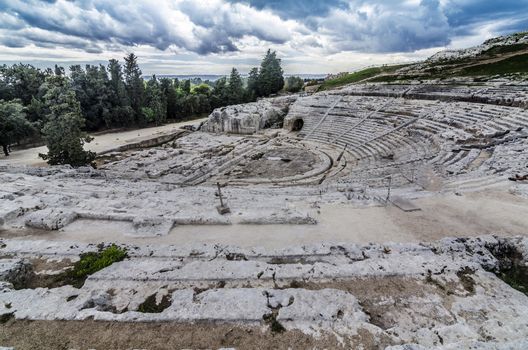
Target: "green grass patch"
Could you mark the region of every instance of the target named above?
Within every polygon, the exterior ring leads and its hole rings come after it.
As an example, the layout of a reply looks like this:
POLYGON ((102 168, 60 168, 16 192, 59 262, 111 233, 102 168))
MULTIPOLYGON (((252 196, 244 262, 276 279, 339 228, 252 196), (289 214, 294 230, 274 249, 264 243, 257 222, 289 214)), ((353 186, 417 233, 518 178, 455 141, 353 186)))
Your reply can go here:
POLYGON ((81 288, 88 276, 111 265, 116 262, 124 260, 127 256, 126 249, 118 247, 115 243, 105 248, 101 247, 98 252, 91 252, 80 254, 80 260, 73 265, 73 268, 56 277, 56 285, 53 287, 64 285, 71 285, 77 288, 81 288))
POLYGON ((465 68, 455 75, 465 76, 490 75, 499 75, 515 73, 528 73, 528 54, 522 54, 499 61, 493 63, 483 64, 465 68))
POLYGON ((495 46, 485 51, 480 55, 485 56, 493 56, 502 54, 511 53, 528 49, 528 44, 524 43, 520 43, 522 44, 502 45, 495 46))
POLYGON ((383 76, 375 77, 371 79, 369 79, 369 82, 385 82, 389 83, 404 80, 413 80, 428 79, 428 77, 426 76, 418 76, 398 75, 389 75, 387 76, 383 76))
POLYGON ((84 278, 104 268, 109 266, 115 262, 123 261, 127 257, 127 253, 125 249, 121 248, 114 244, 97 252, 91 252, 80 254, 80 260, 75 263, 73 269, 68 272, 73 278, 84 278))
POLYGON ((33 272, 23 281, 14 285, 15 289, 53 288, 70 285, 80 289, 88 276, 116 262, 124 260, 127 256, 126 249, 121 248, 114 244, 107 247, 99 246, 99 251, 80 254, 80 260, 69 266, 67 270, 58 274, 38 274, 33 272))
POLYGON ((366 79, 371 78, 383 73, 391 73, 407 65, 396 65, 394 66, 385 66, 369 68, 345 75, 345 76, 334 79, 328 80, 323 83, 319 89, 319 91, 326 90, 338 87, 345 85, 362 81, 366 79))

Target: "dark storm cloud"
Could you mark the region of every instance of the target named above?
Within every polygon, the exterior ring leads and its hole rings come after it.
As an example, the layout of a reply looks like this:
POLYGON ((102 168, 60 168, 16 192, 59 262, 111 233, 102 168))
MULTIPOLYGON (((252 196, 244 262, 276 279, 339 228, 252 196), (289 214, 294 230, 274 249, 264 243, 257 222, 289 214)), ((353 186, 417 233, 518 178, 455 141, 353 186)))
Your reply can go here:
POLYGON ((438 0, 422 0, 418 6, 396 6, 392 4, 388 4, 369 2, 359 2, 351 3, 349 8, 345 10, 337 10, 332 12, 327 16, 317 20, 317 26, 320 32, 328 34, 335 39, 334 47, 336 51, 348 50, 383 53, 390 52, 409 52, 425 48, 442 46, 449 43, 451 31, 447 19, 442 10, 438 0))
MULTIPOLYGON (((248 21, 242 22, 238 19, 249 16, 239 11, 247 8, 218 6, 199 6, 190 1, 179 3, 174 7, 169 3, 146 1, 111 2, 99 0, 42 2, 29 0, 23 1, 7 0, 0 4, 0 10, 6 17, 5 21, 0 22, 0 29, 10 30, 24 26, 65 36, 105 43, 118 43, 126 46, 147 45, 163 50, 172 45, 202 54, 237 51, 234 41, 248 35, 259 39, 276 43, 282 43, 286 41, 285 31, 266 29, 265 23, 248 21), (179 31, 177 25, 193 27, 187 36, 179 31), (177 18, 171 18, 174 13, 177 18)), ((26 32, 21 31, 13 33, 22 42, 38 42, 26 32)), ((62 45, 64 40, 58 40, 56 45, 62 45)), ((82 42, 79 48, 87 46, 82 42)))
POLYGON ((296 0, 259 0, 237 1, 234 0, 230 2, 237 2, 246 3, 259 9, 270 9, 277 13, 283 18, 298 19, 302 20, 308 17, 315 16, 324 17, 333 9, 340 8, 344 9, 348 7, 347 1, 341 0, 328 0, 324 1, 318 0, 306 0, 302 1, 296 0))
POLYGON ((96 53, 111 49, 144 45, 163 50, 172 47, 203 55, 239 51, 240 41, 248 37, 274 44, 291 43, 291 47, 302 51, 302 44, 328 52, 353 51, 381 53, 406 52, 447 45, 456 37, 474 34, 480 26, 495 23, 494 30, 501 34, 526 29, 528 22, 528 0, 444 0, 399 1, 379 0, 303 0, 248 0, 244 1, 224 0, 192 1, 136 0, 111 1, 99 0, 0 0, 0 44, 10 47, 21 47, 33 44, 48 47, 74 48, 96 53))

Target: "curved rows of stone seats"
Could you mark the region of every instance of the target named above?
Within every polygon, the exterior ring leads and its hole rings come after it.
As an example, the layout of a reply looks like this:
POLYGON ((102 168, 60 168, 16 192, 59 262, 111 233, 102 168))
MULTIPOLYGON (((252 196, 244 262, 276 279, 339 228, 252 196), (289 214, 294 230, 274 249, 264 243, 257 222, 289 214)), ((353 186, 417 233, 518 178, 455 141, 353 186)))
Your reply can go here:
MULTIPOLYGON (((355 179, 368 178, 370 183, 384 182, 388 175, 400 177, 403 184, 407 176, 400 176, 397 169, 430 164, 439 173, 448 177, 462 175, 476 170, 487 163, 497 145, 528 138, 528 110, 520 107, 528 89, 518 85, 509 96, 514 93, 517 103, 499 103, 503 100, 483 100, 479 98, 510 87, 478 87, 472 86, 392 85, 364 84, 350 86, 343 89, 298 99, 290 108, 285 125, 291 124, 291 120, 302 119, 302 126, 298 136, 338 148, 346 148, 348 159, 355 163, 351 176, 344 174, 344 178, 355 179)), ((505 173, 509 166, 505 166, 497 172, 505 173)), ((485 175, 498 171, 491 169, 485 175)))
POLYGON ((458 81, 453 83, 431 84, 433 83, 417 84, 378 84, 370 83, 346 86, 340 90, 332 92, 339 94, 343 93, 349 95, 372 96, 399 97, 403 97, 411 99, 428 99, 437 100, 460 101, 520 107, 528 108, 528 85, 496 84, 470 84, 462 85, 458 81))

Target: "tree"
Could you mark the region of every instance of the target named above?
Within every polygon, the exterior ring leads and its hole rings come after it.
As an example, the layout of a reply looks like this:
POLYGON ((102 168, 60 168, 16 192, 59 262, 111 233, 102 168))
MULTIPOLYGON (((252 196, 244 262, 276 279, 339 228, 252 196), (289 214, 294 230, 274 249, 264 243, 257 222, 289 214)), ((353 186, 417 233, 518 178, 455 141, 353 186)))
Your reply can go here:
MULTIPOLYGON (((197 78, 183 80, 163 78, 158 80, 155 76, 147 82, 143 80, 137 57, 132 53, 126 56, 124 65, 112 58, 107 66, 99 65, 72 65, 67 76, 63 67, 57 66, 43 70, 25 64, 0 65, 0 100, 10 101, 17 99, 24 108, 25 120, 43 133, 49 145, 58 143, 61 149, 60 135, 66 133, 59 128, 72 128, 71 141, 66 136, 63 143, 68 143, 72 154, 63 154, 51 148, 48 157, 51 162, 59 163, 64 162, 81 163, 90 158, 90 154, 83 156, 82 146, 88 139, 80 130, 97 130, 118 126, 143 126, 148 123, 161 124, 169 118, 176 119, 209 112, 214 108, 255 100, 258 96, 268 96, 281 90, 285 84, 280 59, 276 58, 276 53, 268 50, 259 67, 251 69, 247 82, 247 88, 244 88, 244 82, 237 69, 233 68, 228 78, 224 77, 214 82, 197 78), (77 106, 80 106, 80 115, 77 115, 77 106), (51 125, 58 129, 53 131, 51 125)), ((300 81, 289 78, 285 88, 289 91, 298 91, 300 81)))
POLYGON ((163 95, 159 84, 157 79, 154 74, 151 79, 147 82, 146 86, 145 95, 145 106, 142 110, 146 117, 148 122, 153 122, 157 125, 162 124, 166 119, 166 102, 163 95))
POLYGON ((285 86, 285 90, 293 93, 301 91, 304 85, 304 81, 301 77, 291 76, 287 78, 285 86))
POLYGON ((21 140, 34 134, 35 130, 33 126, 26 118, 23 105, 22 105, 20 100, 16 100, 8 101, 0 100, 0 144, 6 157, 9 156, 9 145, 13 144, 21 140))
POLYGON ((108 66, 109 79, 108 83, 109 89, 108 89, 110 108, 111 108, 106 120, 105 120, 107 127, 111 126, 129 126, 134 123, 134 112, 131 108, 123 78, 122 66, 116 59, 110 59, 108 66))
POLYGON ((95 158, 95 153, 83 149, 84 143, 92 141, 91 138, 81 131, 84 126, 84 120, 81 113, 81 108, 79 103, 76 99, 75 93, 71 88, 66 78, 62 75, 48 77, 46 81, 48 89, 44 97, 44 101, 49 109, 49 113, 46 117, 46 122, 42 130, 48 149, 48 154, 38 154, 51 165, 64 164, 69 164, 73 167, 91 164, 95 158))
POLYGON ((63 76, 65 75, 65 71, 64 67, 56 65, 55 64, 54 70, 54 74, 57 76, 63 76))
POLYGON ((160 88, 166 102, 166 119, 176 119, 177 115, 178 103, 178 98, 176 90, 178 88, 174 84, 174 80, 167 78, 161 78, 160 81, 160 88))
POLYGON ((107 122, 110 117, 110 110, 109 81, 106 69, 103 65, 98 66, 86 65, 85 71, 78 65, 74 65, 70 67, 70 78, 72 89, 75 91, 77 100, 81 103, 82 114, 86 121, 86 128, 89 130, 98 130, 105 126, 109 126, 107 122))
POLYGON ((268 49, 266 55, 261 63, 259 74, 258 83, 258 96, 268 96, 274 94, 278 92, 283 88, 284 84, 283 71, 281 67, 281 60, 276 57, 276 53, 268 49))
POLYGON ((227 81, 226 77, 220 77, 216 82, 214 86, 213 90, 211 94, 211 104, 212 108, 217 108, 223 106, 224 106, 229 102, 227 101, 228 97, 227 81))
POLYGON ((31 65, 21 64, 15 64, 10 67, 4 65, 0 67, 0 99, 8 100, 15 99, 19 99, 24 106, 26 106, 31 103, 32 98, 38 95, 40 87, 44 81, 47 74, 36 68, 31 65))
POLYGON ((142 78, 142 73, 137 62, 137 56, 132 53, 125 57, 125 62, 124 73, 125 83, 128 99, 134 114, 134 118, 137 124, 141 126, 145 124, 145 120, 142 112, 144 93, 144 82, 142 78))
POLYGON ((209 85, 202 83, 202 84, 194 86, 192 89, 191 93, 196 95, 197 94, 206 95, 204 96, 209 96, 211 89, 209 85))
POLYGON ((247 101, 251 101, 255 100, 256 96, 258 96, 259 71, 258 68, 252 68, 249 73, 247 83, 247 94, 246 99, 247 101))
POLYGON ((228 89, 228 104, 237 104, 243 101, 244 95, 243 84, 242 79, 238 71, 234 68, 233 68, 230 75, 228 89))
POLYGON ((185 80, 181 86, 182 91, 186 94, 189 94, 191 90, 191 81, 189 80, 185 80))
POLYGON ((26 117, 30 122, 34 123, 36 127, 40 128, 44 122, 45 117, 47 114, 45 103, 39 98, 33 97, 30 103, 26 108, 26 117))

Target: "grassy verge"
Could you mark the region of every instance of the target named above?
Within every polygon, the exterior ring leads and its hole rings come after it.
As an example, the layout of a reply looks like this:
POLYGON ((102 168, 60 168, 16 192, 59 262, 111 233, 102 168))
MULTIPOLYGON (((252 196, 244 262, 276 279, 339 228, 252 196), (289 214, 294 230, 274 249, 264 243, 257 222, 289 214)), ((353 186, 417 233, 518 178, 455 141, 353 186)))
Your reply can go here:
POLYGON ((528 73, 528 54, 524 54, 522 55, 514 56, 497 62, 485 64, 478 65, 462 69, 458 75, 465 76, 488 75, 496 75, 516 73, 528 73))
POLYGON ((424 70, 422 75, 415 75, 411 76, 403 75, 390 75, 386 76, 382 75, 368 80, 371 82, 384 82, 388 83, 397 81, 406 80, 447 79, 456 77, 479 76, 487 76, 487 77, 517 73, 528 73, 528 54, 522 54, 491 63, 480 64, 458 70, 450 68, 444 69, 441 65, 424 70))
POLYGON ((528 49, 528 44, 522 43, 518 43, 520 44, 505 45, 501 45, 495 46, 483 52, 482 52, 481 56, 488 56, 492 57, 496 55, 503 54, 511 53, 528 49))
POLYGON ((80 260, 75 263, 67 270, 59 274, 38 274, 32 273, 30 277, 23 283, 15 286, 15 289, 38 288, 55 288, 67 285, 71 285, 77 288, 81 288, 88 276, 98 271, 115 263, 124 260, 127 256, 127 251, 113 244, 105 248, 100 246, 99 251, 80 254, 80 260))
POLYGON ((319 91, 326 90, 338 87, 357 82, 362 81, 366 79, 371 78, 383 73, 390 73, 394 72, 398 69, 403 67, 406 65, 397 65, 393 66, 385 66, 369 68, 345 75, 345 76, 334 79, 328 80, 323 83, 319 89, 319 91))
POLYGON ((123 261, 127 256, 126 250, 113 244, 112 245, 97 252, 90 252, 81 254, 80 260, 75 263, 72 270, 69 271, 69 275, 73 278, 78 279, 84 279, 88 276, 102 269, 111 265, 115 262, 123 261))

